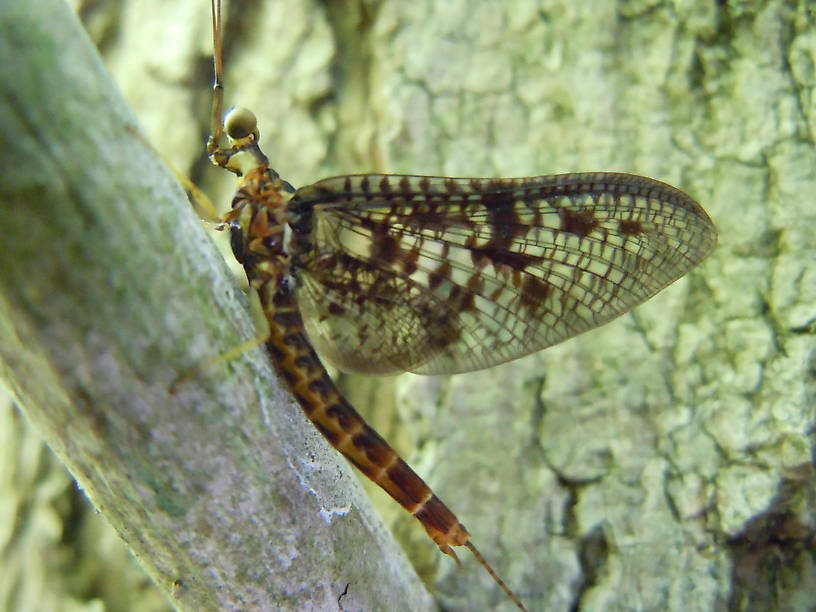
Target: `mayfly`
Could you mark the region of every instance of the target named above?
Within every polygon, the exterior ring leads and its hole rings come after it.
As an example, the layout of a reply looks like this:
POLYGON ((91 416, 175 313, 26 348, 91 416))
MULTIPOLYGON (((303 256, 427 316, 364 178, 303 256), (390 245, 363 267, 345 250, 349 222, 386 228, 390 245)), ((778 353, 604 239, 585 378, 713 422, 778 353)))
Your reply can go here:
POLYGON ((266 350, 308 418, 336 449, 419 520, 441 551, 457 559, 453 547, 466 546, 519 609, 526 608, 481 555, 458 518, 338 391, 316 352, 345 370, 364 373, 414 372, 424 374, 447 374, 487 368, 534 352, 606 323, 646 300, 700 263, 716 247, 716 228, 699 204, 680 190, 649 178, 625 174, 599 172, 512 179, 457 178, 377 174, 338 176, 296 189, 281 179, 259 147, 259 133, 253 113, 239 107, 223 116, 222 26, 220 0, 211 0, 215 74, 211 133, 206 147, 211 162, 240 176, 240 185, 222 224, 230 230, 232 250, 260 299, 269 327, 266 350))

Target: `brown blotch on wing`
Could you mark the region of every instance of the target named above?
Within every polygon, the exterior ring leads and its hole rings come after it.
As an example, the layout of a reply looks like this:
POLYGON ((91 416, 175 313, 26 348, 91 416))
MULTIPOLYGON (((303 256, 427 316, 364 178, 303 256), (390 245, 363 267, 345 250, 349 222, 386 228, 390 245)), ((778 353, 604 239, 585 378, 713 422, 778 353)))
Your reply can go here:
POLYGON ((622 234, 627 235, 637 235, 643 233, 644 229, 642 224, 640 221, 632 220, 621 220, 619 223, 619 229, 622 234))
POLYGON ((371 246, 371 260, 387 264, 392 264, 402 257, 402 252, 399 239, 387 231, 384 227, 381 231, 376 231, 372 237, 371 246))
POLYGON ((578 212, 574 211, 564 208, 560 210, 562 223, 561 230, 586 237, 600 224, 590 210, 578 212))
POLYGON ((359 184, 361 191, 365 194, 369 194, 371 190, 370 187, 370 180, 368 175, 364 175, 360 180, 359 184))
POLYGON ((451 310, 461 312, 473 310, 475 305, 475 294, 467 289, 458 285, 452 285, 449 297, 451 304, 451 310))
POLYGON ((420 251, 418 248, 414 248, 407 251, 402 251, 400 259, 404 274, 409 276, 417 270, 417 264, 420 255, 420 251))
POLYGON ((450 279, 452 268, 449 261, 443 261, 435 270, 428 275, 428 285, 431 290, 435 289, 443 282, 450 279))
POLYGON ((522 281, 520 291, 520 297, 522 305, 531 308, 538 306, 550 294, 551 286, 546 282, 529 274, 525 274, 522 281))
POLYGON ((471 257, 477 267, 484 267, 487 261, 495 266, 507 266, 515 270, 521 271, 539 262, 541 258, 515 251, 486 247, 471 249, 471 257))
POLYGON ((516 199, 512 194, 503 193, 499 194, 484 194, 483 201, 487 210, 487 216, 488 224, 491 230, 491 239, 488 247, 496 249, 506 249, 512 247, 514 239, 522 236, 530 229, 521 222, 516 206, 516 199))
POLYGON ((334 302, 330 302, 328 308, 329 313, 336 316, 342 316, 346 311, 345 307, 341 305, 334 302))

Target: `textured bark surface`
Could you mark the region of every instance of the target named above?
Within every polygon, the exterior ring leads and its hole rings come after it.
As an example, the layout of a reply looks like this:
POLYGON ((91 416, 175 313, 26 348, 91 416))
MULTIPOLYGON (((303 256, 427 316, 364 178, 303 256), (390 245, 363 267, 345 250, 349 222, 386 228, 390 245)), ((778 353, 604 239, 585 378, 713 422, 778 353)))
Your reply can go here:
MULTIPOLYGON (((332 174, 370 171, 513 176, 584 170, 615 170, 650 175, 686 190, 706 207, 720 230, 720 247, 699 269, 632 314, 575 340, 510 365, 446 380, 411 377, 356 386, 355 400, 373 405, 375 423, 460 516, 484 554, 533 610, 812 609, 816 603, 813 435, 816 400, 816 147, 816 19, 808 2, 714 3, 598 2, 283 2, 232 2, 226 59, 228 99, 258 113, 263 145, 275 168, 296 187, 332 174)), ((208 122, 209 16, 204 1, 92 3, 83 15, 120 87, 156 147, 222 204, 230 200, 231 180, 208 168, 200 153, 208 122)), ((396 505, 385 499, 383 511, 448 610, 511 609, 491 582, 469 559, 460 573, 396 505)), ((211 281, 192 281, 203 299, 221 299, 211 281)), ((254 379, 231 364, 214 374, 254 379)), ((315 504, 296 507, 292 520, 305 521, 315 504)), ((176 246, 200 232, 185 226, 174 239, 176 246)), ((348 593, 365 588, 356 573, 348 593)), ((201 312, 201 326, 220 314, 201 312)))

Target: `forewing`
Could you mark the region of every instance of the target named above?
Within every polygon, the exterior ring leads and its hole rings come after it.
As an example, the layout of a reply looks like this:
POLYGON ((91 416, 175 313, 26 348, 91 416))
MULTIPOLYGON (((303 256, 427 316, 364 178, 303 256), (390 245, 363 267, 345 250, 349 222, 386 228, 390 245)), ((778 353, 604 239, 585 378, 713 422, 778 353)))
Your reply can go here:
POLYGON ((687 272, 709 254, 716 244, 716 230, 704 210, 690 197, 669 185, 643 177, 613 173, 584 173, 517 179, 478 179, 387 175, 363 175, 329 178, 297 191, 290 204, 293 215, 292 265, 298 281, 298 297, 309 335, 319 352, 344 370, 372 373, 407 371, 426 374, 456 373, 493 366, 542 349, 607 322, 638 305, 687 272))

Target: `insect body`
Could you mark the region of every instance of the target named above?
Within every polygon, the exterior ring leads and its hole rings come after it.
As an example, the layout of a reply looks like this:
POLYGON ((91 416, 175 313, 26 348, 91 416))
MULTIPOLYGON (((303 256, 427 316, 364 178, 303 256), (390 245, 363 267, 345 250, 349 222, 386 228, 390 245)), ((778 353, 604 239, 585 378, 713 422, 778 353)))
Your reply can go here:
POLYGON ((346 370, 370 373, 405 371, 427 374, 455 373, 488 367, 537 351, 609 321, 654 295, 703 260, 716 245, 716 229, 700 205, 681 191, 653 179, 618 173, 583 173, 516 179, 476 179, 374 174, 333 177, 296 190, 280 178, 258 146, 258 132, 253 114, 238 108, 222 119, 220 7, 213 1, 216 76, 212 131, 207 150, 213 163, 243 177, 224 222, 231 232, 233 250, 258 294, 270 327, 266 350, 309 419, 344 456, 415 516, 444 553, 456 557, 452 547, 466 545, 521 610, 524 606, 477 551, 466 528, 428 486, 364 420, 334 386, 314 348, 346 370), (221 146, 225 131, 230 145, 221 146))

